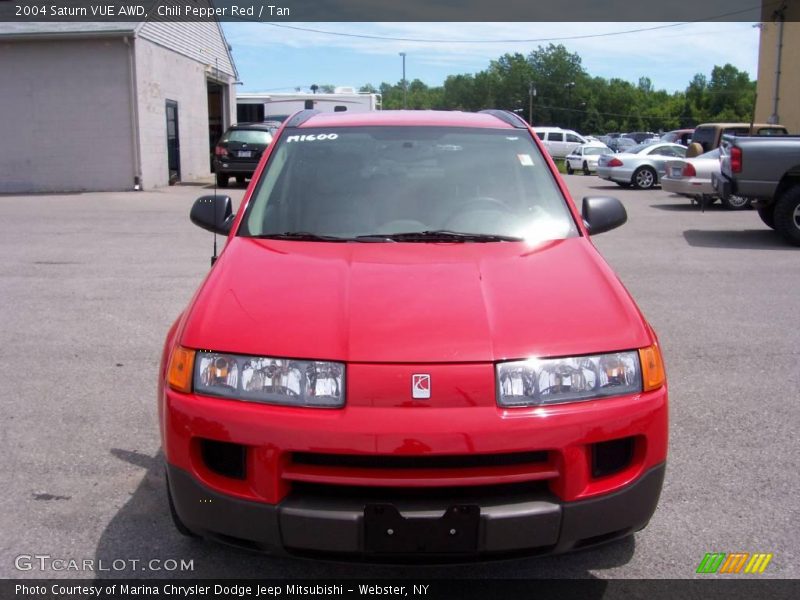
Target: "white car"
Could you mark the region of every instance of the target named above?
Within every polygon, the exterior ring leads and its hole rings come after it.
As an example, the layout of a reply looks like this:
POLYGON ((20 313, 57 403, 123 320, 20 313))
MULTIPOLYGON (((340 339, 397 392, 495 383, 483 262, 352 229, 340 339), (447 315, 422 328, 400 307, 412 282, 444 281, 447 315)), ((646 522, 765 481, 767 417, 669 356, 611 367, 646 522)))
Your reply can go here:
POLYGON ((558 127, 535 127, 534 130, 537 135, 552 158, 563 158, 572 152, 572 150, 581 145, 587 143, 586 139, 575 131, 558 127))
MULTIPOLYGON (((662 190, 686 196, 699 203, 702 202, 707 205, 713 204, 719 196, 712 186, 712 174, 720 175, 719 147, 696 157, 667 161, 666 166, 666 175, 661 179, 662 190)), ((730 196, 727 200, 723 200, 723 205, 730 210, 740 210, 748 207, 751 199, 739 196, 730 196)))
POLYGON ((600 142, 591 142, 582 145, 574 149, 565 159, 566 171, 568 174, 572 174, 576 171, 580 170, 586 175, 596 171, 598 162, 600 156, 606 154, 613 154, 613 151, 608 147, 600 142))

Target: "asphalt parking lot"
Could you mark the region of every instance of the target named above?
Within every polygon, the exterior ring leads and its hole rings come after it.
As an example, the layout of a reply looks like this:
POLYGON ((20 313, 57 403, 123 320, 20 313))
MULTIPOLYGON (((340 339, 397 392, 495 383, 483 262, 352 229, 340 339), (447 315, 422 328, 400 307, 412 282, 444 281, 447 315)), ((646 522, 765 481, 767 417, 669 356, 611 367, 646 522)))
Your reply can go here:
MULTIPOLYGON (((660 336, 669 375, 671 408, 670 458, 661 503, 649 527, 632 538, 593 550, 561 556, 459 566, 371 566, 272 558, 180 537, 171 525, 164 489, 155 401, 156 374, 164 333, 193 293, 208 267, 213 237, 189 223, 188 214, 193 198, 212 191, 205 186, 184 185, 150 192, 0 197, 0 319, 3 425, 0 429, 1 472, 5 490, 0 499, 0 577, 395 577, 424 578, 507 577, 692 578, 705 552, 770 552, 775 555, 763 577, 800 578, 798 516, 800 478, 798 474, 800 362, 797 310, 800 293, 800 249, 786 245, 761 223, 754 211, 728 212, 714 205, 702 213, 687 201, 658 190, 644 192, 623 189, 592 176, 564 176, 577 202, 585 195, 615 195, 626 205, 630 220, 623 228, 598 236, 595 243, 620 276, 660 336), (126 561, 124 568, 101 572, 41 570, 35 560, 30 570, 18 570, 20 555, 46 555, 59 559, 126 561), (194 570, 182 572, 142 570, 151 559, 192 559, 194 570)), ((237 204, 245 190, 230 189, 237 204)))

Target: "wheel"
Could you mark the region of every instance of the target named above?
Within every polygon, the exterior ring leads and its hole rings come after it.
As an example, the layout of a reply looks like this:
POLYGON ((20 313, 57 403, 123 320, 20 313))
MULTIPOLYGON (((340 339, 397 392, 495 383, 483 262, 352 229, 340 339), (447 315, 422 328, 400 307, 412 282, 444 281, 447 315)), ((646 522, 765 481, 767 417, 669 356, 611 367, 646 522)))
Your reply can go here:
POLYGON ((776 229, 775 225, 774 214, 775 205, 774 203, 767 206, 764 206, 757 208, 758 215, 765 224, 772 229, 776 229))
POLYGON ((722 203, 725 208, 729 210, 741 210, 745 209, 749 207, 751 202, 750 198, 739 196, 732 195, 726 199, 722 199, 722 203))
POLYGON ((236 176, 236 180, 238 184, 244 184, 246 179, 245 176, 236 176))
POLYGON ((565 162, 567 175, 568 174, 571 175, 574 173, 574 170, 571 165, 568 159, 565 162))
POLYGON ((228 187, 229 176, 225 174, 221 173, 217 173, 219 174, 216 174, 216 182, 219 187, 228 187))
POLYGON ((169 484, 168 477, 165 477, 165 480, 169 507, 172 520, 175 527, 181 535, 191 538, 200 538, 198 535, 186 527, 179 517, 175 508, 169 484))
POLYGON ((590 176, 590 172, 588 164, 585 160, 583 163, 583 174, 588 176, 589 174, 590 176))
POLYGON ((785 191, 780 197, 775 204, 773 216, 774 218, 775 230, 779 233, 790 243, 800 247, 800 185, 797 185, 785 191))
POLYGON ((634 173, 632 179, 632 183, 638 189, 651 189, 657 182, 657 174, 651 167, 645 166, 637 169, 634 173))

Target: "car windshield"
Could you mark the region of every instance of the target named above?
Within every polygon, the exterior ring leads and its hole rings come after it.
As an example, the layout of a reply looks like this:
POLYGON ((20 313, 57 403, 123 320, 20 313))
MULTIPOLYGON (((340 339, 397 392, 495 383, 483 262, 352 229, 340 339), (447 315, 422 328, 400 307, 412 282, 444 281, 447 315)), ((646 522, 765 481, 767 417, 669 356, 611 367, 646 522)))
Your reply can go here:
POLYGON ((585 147, 583 151, 584 155, 593 155, 612 154, 611 150, 609 148, 599 147, 585 147))
POLYGON ((250 144, 260 144, 267 145, 272 141, 272 136, 268 131, 260 130, 235 129, 226 133, 221 142, 236 142, 250 144))
POLYGON ((250 201, 239 234, 243 236, 326 241, 342 240, 385 241, 498 241, 502 238, 526 240, 561 239, 578 235, 574 220, 546 162, 526 130, 402 126, 391 127, 308 128, 284 130, 250 201), (473 237, 454 236, 466 233, 473 237))

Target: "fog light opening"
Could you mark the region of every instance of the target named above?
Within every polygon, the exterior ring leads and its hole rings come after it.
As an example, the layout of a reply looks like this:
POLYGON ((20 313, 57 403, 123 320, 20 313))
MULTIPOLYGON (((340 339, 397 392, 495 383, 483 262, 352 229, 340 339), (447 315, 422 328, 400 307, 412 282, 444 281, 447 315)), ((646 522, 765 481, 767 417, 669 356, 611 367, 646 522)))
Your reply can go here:
POLYGON ((201 455, 204 465, 211 471, 217 474, 230 478, 244 480, 246 477, 246 447, 240 444, 204 439, 200 442, 201 455))
POLYGON ((595 444, 592 447, 592 478, 599 478, 611 475, 621 471, 629 466, 633 458, 635 442, 633 436, 595 444))

